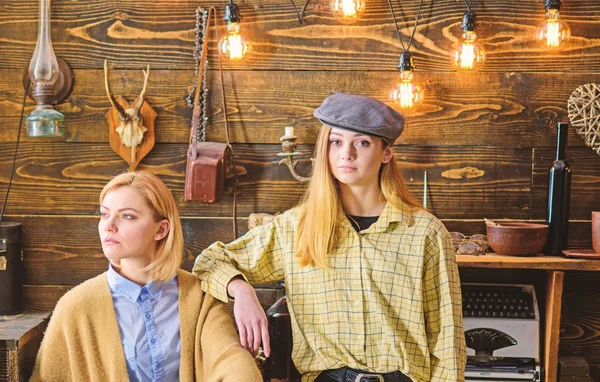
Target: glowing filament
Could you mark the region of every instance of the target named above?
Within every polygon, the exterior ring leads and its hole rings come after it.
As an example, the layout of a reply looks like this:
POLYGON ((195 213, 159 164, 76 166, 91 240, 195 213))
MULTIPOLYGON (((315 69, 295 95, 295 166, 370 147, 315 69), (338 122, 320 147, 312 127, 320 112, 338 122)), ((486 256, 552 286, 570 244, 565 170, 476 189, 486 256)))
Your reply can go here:
POLYGON ((330 2, 333 16, 340 21, 347 23, 356 21, 364 10, 364 0, 334 0, 330 2))
POLYGON ((560 26, 556 20, 548 20, 547 27, 547 45, 550 47, 558 47, 560 43, 559 35, 560 36, 559 30, 560 26))
POLYGON ((222 54, 228 57, 229 59, 234 60, 242 59, 248 52, 250 47, 246 41, 239 33, 239 24, 233 22, 228 24, 228 35, 222 38, 219 44, 220 48, 222 54))
POLYGON ((243 56, 243 49, 241 37, 239 34, 236 34, 228 36, 229 54, 229 58, 232 59, 241 59, 243 56))
POLYGON ((345 17, 355 17, 356 13, 355 4, 353 0, 342 0, 342 11, 345 17))
POLYGON ((475 56, 474 52, 475 48, 472 44, 464 42, 462 46, 461 63, 461 67, 470 69, 473 68, 473 64, 474 62, 475 56))

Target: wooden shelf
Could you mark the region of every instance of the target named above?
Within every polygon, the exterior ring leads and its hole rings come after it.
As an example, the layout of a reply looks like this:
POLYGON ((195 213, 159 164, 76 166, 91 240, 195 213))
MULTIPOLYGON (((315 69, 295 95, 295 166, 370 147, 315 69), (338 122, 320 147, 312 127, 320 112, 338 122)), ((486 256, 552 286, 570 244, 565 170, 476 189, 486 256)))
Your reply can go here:
POLYGON ((562 271, 567 270, 596 271, 600 271, 600 260, 571 259, 571 258, 540 255, 530 256, 506 256, 493 253, 489 253, 483 256, 457 255, 456 257, 459 267, 468 268, 501 268, 524 269, 536 269, 562 271))

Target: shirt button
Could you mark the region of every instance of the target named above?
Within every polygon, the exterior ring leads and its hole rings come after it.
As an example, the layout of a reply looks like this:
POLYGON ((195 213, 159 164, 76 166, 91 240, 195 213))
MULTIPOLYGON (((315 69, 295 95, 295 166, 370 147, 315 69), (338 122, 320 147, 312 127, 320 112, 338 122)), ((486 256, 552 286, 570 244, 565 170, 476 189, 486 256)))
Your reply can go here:
POLYGON ((154 337, 153 340, 152 338, 150 342, 152 342, 150 343, 154 345, 157 341, 154 337))
POLYGON ((360 305, 361 303, 361 301, 359 300, 355 300, 354 303, 356 305, 360 305))
POLYGON ((150 313, 146 313, 145 316, 146 318, 150 319, 151 318, 151 314, 150 313))
POLYGON ((355 271, 358 271, 360 269, 359 266, 353 266, 353 268, 351 268, 355 271))

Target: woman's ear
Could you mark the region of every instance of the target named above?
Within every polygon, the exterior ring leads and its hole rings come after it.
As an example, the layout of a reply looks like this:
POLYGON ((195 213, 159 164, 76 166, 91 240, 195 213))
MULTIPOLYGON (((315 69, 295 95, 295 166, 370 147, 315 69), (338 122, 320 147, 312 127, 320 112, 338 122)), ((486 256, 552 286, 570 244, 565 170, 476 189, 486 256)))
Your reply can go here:
POLYGON ((389 163, 390 161, 393 157, 393 147, 389 145, 388 145, 384 151, 384 159, 381 161, 384 163, 389 163))
POLYGON ((158 230, 155 234, 154 239, 157 241, 159 241, 166 237, 169 232, 170 228, 170 222, 166 219, 162 219, 159 224, 158 230))

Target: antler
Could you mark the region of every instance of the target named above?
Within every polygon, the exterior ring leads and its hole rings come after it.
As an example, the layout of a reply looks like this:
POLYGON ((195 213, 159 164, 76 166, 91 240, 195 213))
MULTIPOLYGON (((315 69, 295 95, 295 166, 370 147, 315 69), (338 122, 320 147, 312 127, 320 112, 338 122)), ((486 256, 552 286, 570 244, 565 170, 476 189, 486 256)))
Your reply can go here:
POLYGON ((108 67, 107 61, 106 59, 104 63, 105 81, 105 86, 107 93, 109 99, 113 107, 115 107, 119 114, 120 119, 125 121, 128 117, 123 108, 117 101, 111 91, 109 83, 109 74, 110 70, 108 67))
POLYGON ((144 83, 143 88, 137 101, 134 106, 134 111, 135 115, 138 115, 140 109, 144 101, 145 94, 146 92, 150 69, 149 65, 147 65, 147 69, 146 71, 142 70, 144 74, 144 83))

